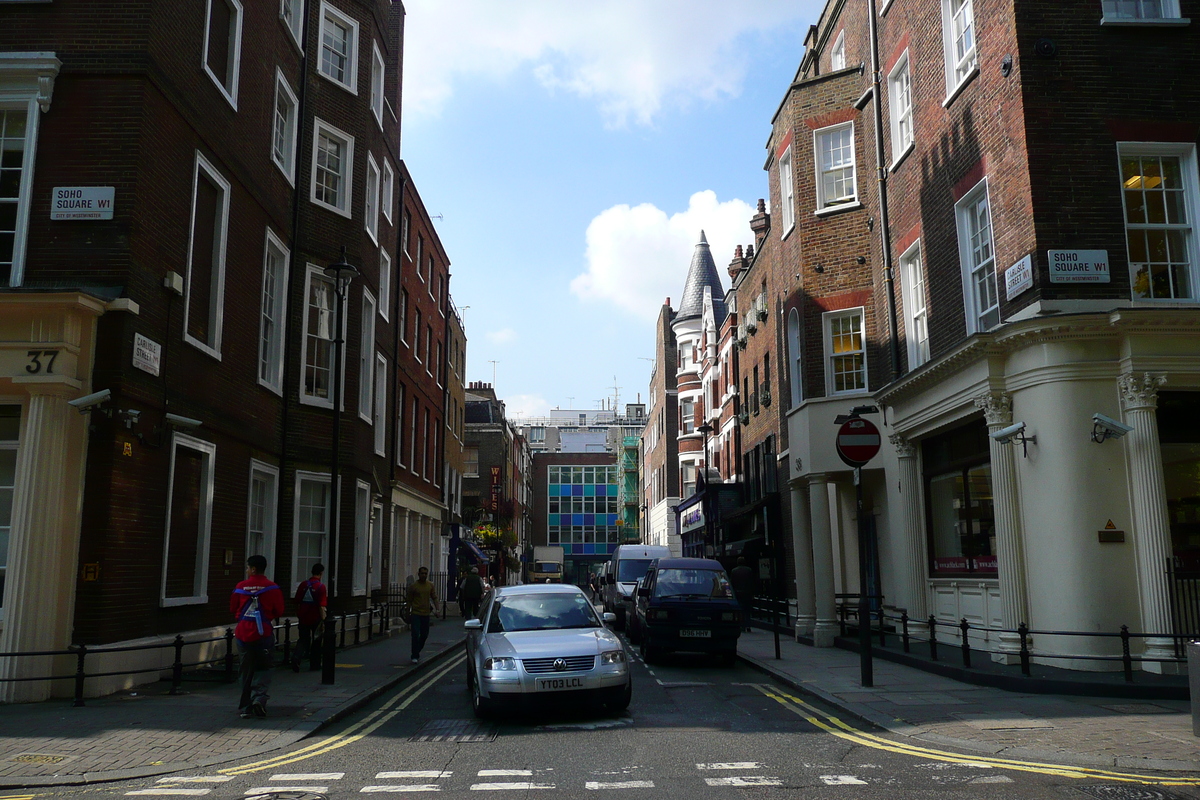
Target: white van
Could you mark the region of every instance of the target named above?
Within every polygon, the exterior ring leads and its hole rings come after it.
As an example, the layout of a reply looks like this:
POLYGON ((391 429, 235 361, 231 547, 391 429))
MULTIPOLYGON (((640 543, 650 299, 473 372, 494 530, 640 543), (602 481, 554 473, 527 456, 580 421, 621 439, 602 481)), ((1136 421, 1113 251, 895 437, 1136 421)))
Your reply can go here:
POLYGON ((617 628, 623 628, 626 620, 632 613, 635 587, 638 580, 644 576, 652 563, 659 558, 667 558, 671 556, 669 548, 665 546, 637 545, 619 545, 614 551, 608 564, 605 583, 603 587, 604 611, 617 614, 617 628))

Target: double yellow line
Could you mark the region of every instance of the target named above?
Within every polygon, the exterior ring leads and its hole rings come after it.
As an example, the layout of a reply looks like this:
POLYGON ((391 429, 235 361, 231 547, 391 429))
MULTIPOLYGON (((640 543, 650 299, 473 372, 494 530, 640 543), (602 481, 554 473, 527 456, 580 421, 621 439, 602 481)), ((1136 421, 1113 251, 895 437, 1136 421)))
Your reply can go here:
POLYGON ((243 775, 273 769, 330 752, 354 743, 369 735, 396 716, 445 675, 465 661, 466 655, 460 654, 443 667, 439 668, 427 677, 401 690, 384 705, 337 735, 325 738, 304 748, 271 758, 218 771, 223 775, 243 775))
POLYGON ((1079 779, 1100 779, 1123 782, 1168 786, 1200 786, 1200 778, 1174 778, 999 758, 987 756, 965 756, 961 754, 897 742, 856 729, 836 718, 823 712, 797 697, 764 684, 750 684, 756 689, 819 729, 836 737, 870 748, 937 761, 1027 772, 1079 779))

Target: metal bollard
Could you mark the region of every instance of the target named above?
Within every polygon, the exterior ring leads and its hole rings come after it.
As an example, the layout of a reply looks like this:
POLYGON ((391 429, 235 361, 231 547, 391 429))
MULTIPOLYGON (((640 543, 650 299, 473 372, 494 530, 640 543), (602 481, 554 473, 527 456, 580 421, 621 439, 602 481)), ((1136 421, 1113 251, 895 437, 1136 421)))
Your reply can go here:
POLYGON ((929 634, 930 656, 931 660, 936 661, 938 660, 937 650, 936 629, 937 621, 934 615, 930 615, 928 622, 929 624, 929 634))
POLYGON ((1122 660, 1124 668, 1125 683, 1133 683, 1132 659, 1130 649, 1130 636, 1127 625, 1121 625, 1122 654, 1122 660))
POLYGON ((338 646, 341 650, 346 647, 346 639, 347 627, 345 614, 340 617, 341 623, 340 640, 338 646))
POLYGON ((969 628, 969 624, 966 618, 962 618, 959 626, 961 630, 961 645, 963 657, 963 663, 964 667, 971 668, 971 654, 968 635, 969 628))
POLYGON ((86 675, 84 666, 87 649, 86 645, 79 645, 77 653, 77 668, 75 678, 75 695, 73 705, 75 707, 82 707, 85 705, 84 698, 84 683, 86 675))
POLYGON ((336 625, 335 618, 329 614, 324 621, 324 630, 322 638, 322 684, 335 684, 335 645, 336 625))
POLYGON ((172 686, 169 692, 172 695, 177 695, 181 693, 182 676, 183 670, 182 655, 184 644, 184 640, 182 634, 177 634, 174 640, 173 644, 175 651, 175 656, 172 671, 172 686))
POLYGON ((1190 692, 1193 734, 1200 737, 1200 642, 1192 641, 1185 644, 1188 662, 1188 676, 1190 692))
POLYGON ((285 665, 291 663, 291 643, 290 639, 291 635, 292 625, 291 619, 286 619, 284 622, 283 660, 285 665))
POLYGON ((225 664, 225 672, 226 680, 230 682, 234 681, 235 675, 234 662, 235 662, 234 639, 233 628, 227 628, 225 634, 226 647, 225 664))
POLYGON ((908 625, 909 620, 906 609, 901 613, 902 633, 902 640, 903 652, 908 653, 910 652, 910 645, 908 625))
POLYGON ((885 614, 881 603, 878 612, 878 616, 879 628, 878 632, 879 638, 879 644, 881 647, 885 646, 885 614))
POLYGON ((1020 657, 1022 674, 1027 677, 1031 676, 1030 655, 1028 647, 1028 636, 1029 630, 1026 623, 1021 622, 1018 628, 1018 632, 1020 637, 1020 657))

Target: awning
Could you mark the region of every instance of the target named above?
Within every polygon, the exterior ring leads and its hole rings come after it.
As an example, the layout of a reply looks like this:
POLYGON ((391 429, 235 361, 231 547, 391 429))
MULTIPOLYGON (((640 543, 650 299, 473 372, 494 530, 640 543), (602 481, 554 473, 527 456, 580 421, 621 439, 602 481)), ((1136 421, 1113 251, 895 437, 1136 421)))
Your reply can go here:
POLYGON ((490 561, 489 557, 473 542, 466 540, 462 540, 461 544, 468 558, 478 564, 485 564, 490 561))

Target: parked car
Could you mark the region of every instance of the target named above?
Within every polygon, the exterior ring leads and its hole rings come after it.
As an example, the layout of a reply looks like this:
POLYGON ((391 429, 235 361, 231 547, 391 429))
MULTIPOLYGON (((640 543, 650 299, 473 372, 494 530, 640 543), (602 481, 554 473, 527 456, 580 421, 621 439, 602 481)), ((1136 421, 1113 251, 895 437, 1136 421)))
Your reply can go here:
POLYGON ((616 627, 621 630, 632 615, 633 607, 633 591, 639 578, 645 575, 650 566, 656 559, 670 557, 669 548, 664 546, 636 545, 619 545, 615 550, 609 563, 611 567, 603 588, 604 602, 604 610, 615 614, 617 618, 616 627))
POLYGON ((635 611, 636 619, 632 624, 639 642, 643 659, 649 663, 668 652, 683 651, 714 653, 733 663, 742 627, 742 613, 724 569, 716 560, 696 558, 661 558, 637 586, 635 611))
POLYGON ((581 701, 600 703, 615 713, 628 707, 632 694, 632 679, 625 650, 619 638, 605 626, 615 620, 612 614, 599 615, 582 590, 570 584, 530 584, 495 588, 484 601, 479 617, 464 624, 467 635, 467 675, 475 715, 483 718, 502 705, 521 705, 541 698, 550 702, 581 701))

